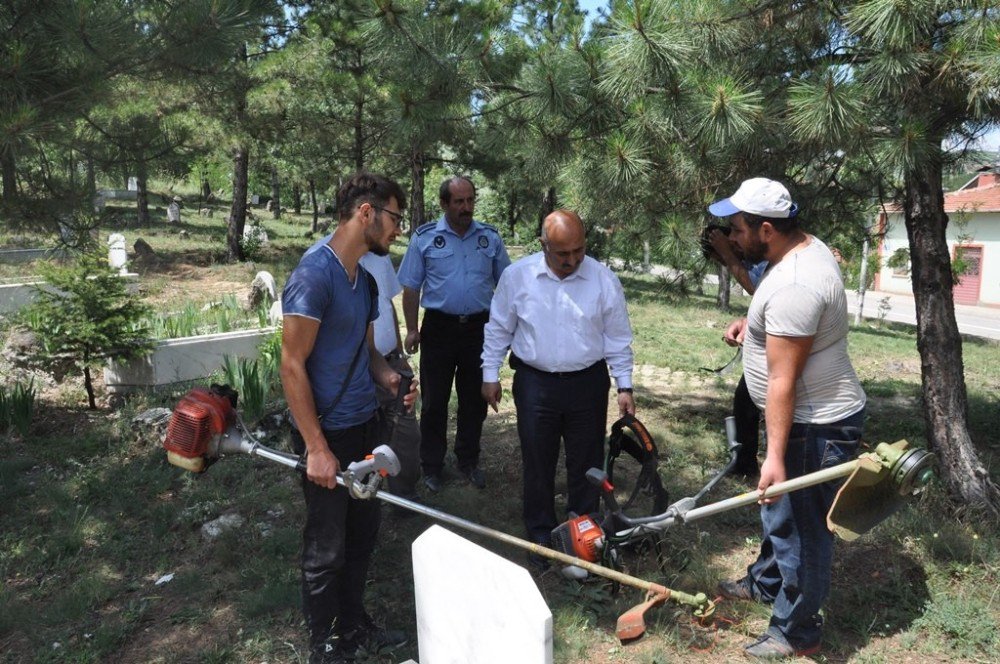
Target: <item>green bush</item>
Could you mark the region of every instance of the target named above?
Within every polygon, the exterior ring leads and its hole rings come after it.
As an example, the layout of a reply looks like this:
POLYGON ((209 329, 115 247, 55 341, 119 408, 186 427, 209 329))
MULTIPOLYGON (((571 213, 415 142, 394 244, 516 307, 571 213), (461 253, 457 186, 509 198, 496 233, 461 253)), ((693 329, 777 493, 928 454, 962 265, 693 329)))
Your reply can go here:
POLYGON ((0 386, 0 432, 16 431, 22 437, 26 436, 32 420, 36 393, 33 379, 26 384, 19 382, 15 382, 12 388, 8 391, 4 386, 0 386))
POLYGON ((36 335, 42 348, 33 361, 37 366, 55 375, 68 365, 83 373, 90 409, 97 409, 90 369, 113 357, 118 360, 131 360, 147 354, 153 346, 143 321, 150 308, 127 289, 126 283, 99 253, 81 254, 76 262, 65 265, 46 264, 39 271, 46 282, 36 287, 37 300, 24 309, 19 321, 36 335))

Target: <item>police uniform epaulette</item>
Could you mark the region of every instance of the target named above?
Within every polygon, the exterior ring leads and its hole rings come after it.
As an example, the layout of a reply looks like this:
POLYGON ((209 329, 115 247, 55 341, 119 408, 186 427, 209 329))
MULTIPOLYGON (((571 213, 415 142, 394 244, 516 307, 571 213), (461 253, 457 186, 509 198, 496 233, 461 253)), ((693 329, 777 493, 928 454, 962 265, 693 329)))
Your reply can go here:
POLYGON ((433 221, 429 222, 423 224, 417 228, 413 233, 417 235, 420 235, 430 230, 436 226, 437 222, 433 221))
POLYGON ((484 228, 494 232, 495 233, 500 234, 497 228, 493 225, 481 222, 478 222, 480 226, 484 228))

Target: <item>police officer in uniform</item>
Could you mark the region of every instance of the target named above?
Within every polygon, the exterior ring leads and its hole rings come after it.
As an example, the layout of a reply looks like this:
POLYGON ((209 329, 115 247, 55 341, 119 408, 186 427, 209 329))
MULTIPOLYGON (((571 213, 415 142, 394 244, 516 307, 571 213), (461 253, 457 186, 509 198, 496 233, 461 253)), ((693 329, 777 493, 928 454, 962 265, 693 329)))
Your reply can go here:
POLYGON ((454 449, 460 471, 478 488, 485 487, 485 478, 478 466, 481 434, 487 406, 481 395, 482 374, 480 357, 483 345, 483 328, 488 319, 492 295, 503 271, 511 263, 503 242, 496 228, 474 220, 475 186, 469 178, 460 176, 446 179, 440 187, 439 196, 443 214, 437 221, 424 224, 414 232, 397 275, 403 288, 403 309, 407 332, 404 350, 413 354, 421 345, 420 376, 422 394, 420 455, 425 484, 430 491, 440 491, 447 442, 448 406, 454 380, 458 399, 457 431, 454 449), (424 309, 423 324, 418 328, 418 307, 421 303, 424 309))

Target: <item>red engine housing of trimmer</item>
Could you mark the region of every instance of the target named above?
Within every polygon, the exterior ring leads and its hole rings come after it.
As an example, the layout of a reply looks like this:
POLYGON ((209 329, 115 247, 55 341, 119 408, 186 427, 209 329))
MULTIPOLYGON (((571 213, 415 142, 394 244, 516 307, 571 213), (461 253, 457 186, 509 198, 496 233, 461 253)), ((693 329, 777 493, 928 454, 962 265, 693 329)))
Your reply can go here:
POLYGON ((601 551, 604 545, 604 532, 600 525, 591 517, 587 515, 582 515, 571 519, 556 527, 552 532, 552 548, 557 551, 580 558, 589 562, 598 562, 601 557, 601 551))
POLYGON ((210 460, 205 458, 210 446, 235 421, 235 410, 230 398, 208 389, 199 387, 193 389, 182 397, 174 409, 163 444, 170 463, 194 472, 201 472, 205 470, 210 460))

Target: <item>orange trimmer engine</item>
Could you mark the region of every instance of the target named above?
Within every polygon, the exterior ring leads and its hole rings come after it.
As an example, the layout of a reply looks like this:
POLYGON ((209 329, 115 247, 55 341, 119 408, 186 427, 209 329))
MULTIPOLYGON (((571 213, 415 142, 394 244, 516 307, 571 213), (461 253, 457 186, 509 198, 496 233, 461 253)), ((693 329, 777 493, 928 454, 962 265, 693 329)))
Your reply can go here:
POLYGON ((226 386, 213 385, 212 389, 194 388, 181 398, 173 411, 164 442, 168 460, 171 464, 193 472, 203 472, 214 459, 209 452, 212 445, 235 421, 235 405, 236 393, 226 386))
POLYGON ((554 550, 590 562, 598 562, 602 556, 602 551, 605 542, 603 529, 590 515, 584 515, 575 517, 557 526, 551 533, 551 545, 554 550))

